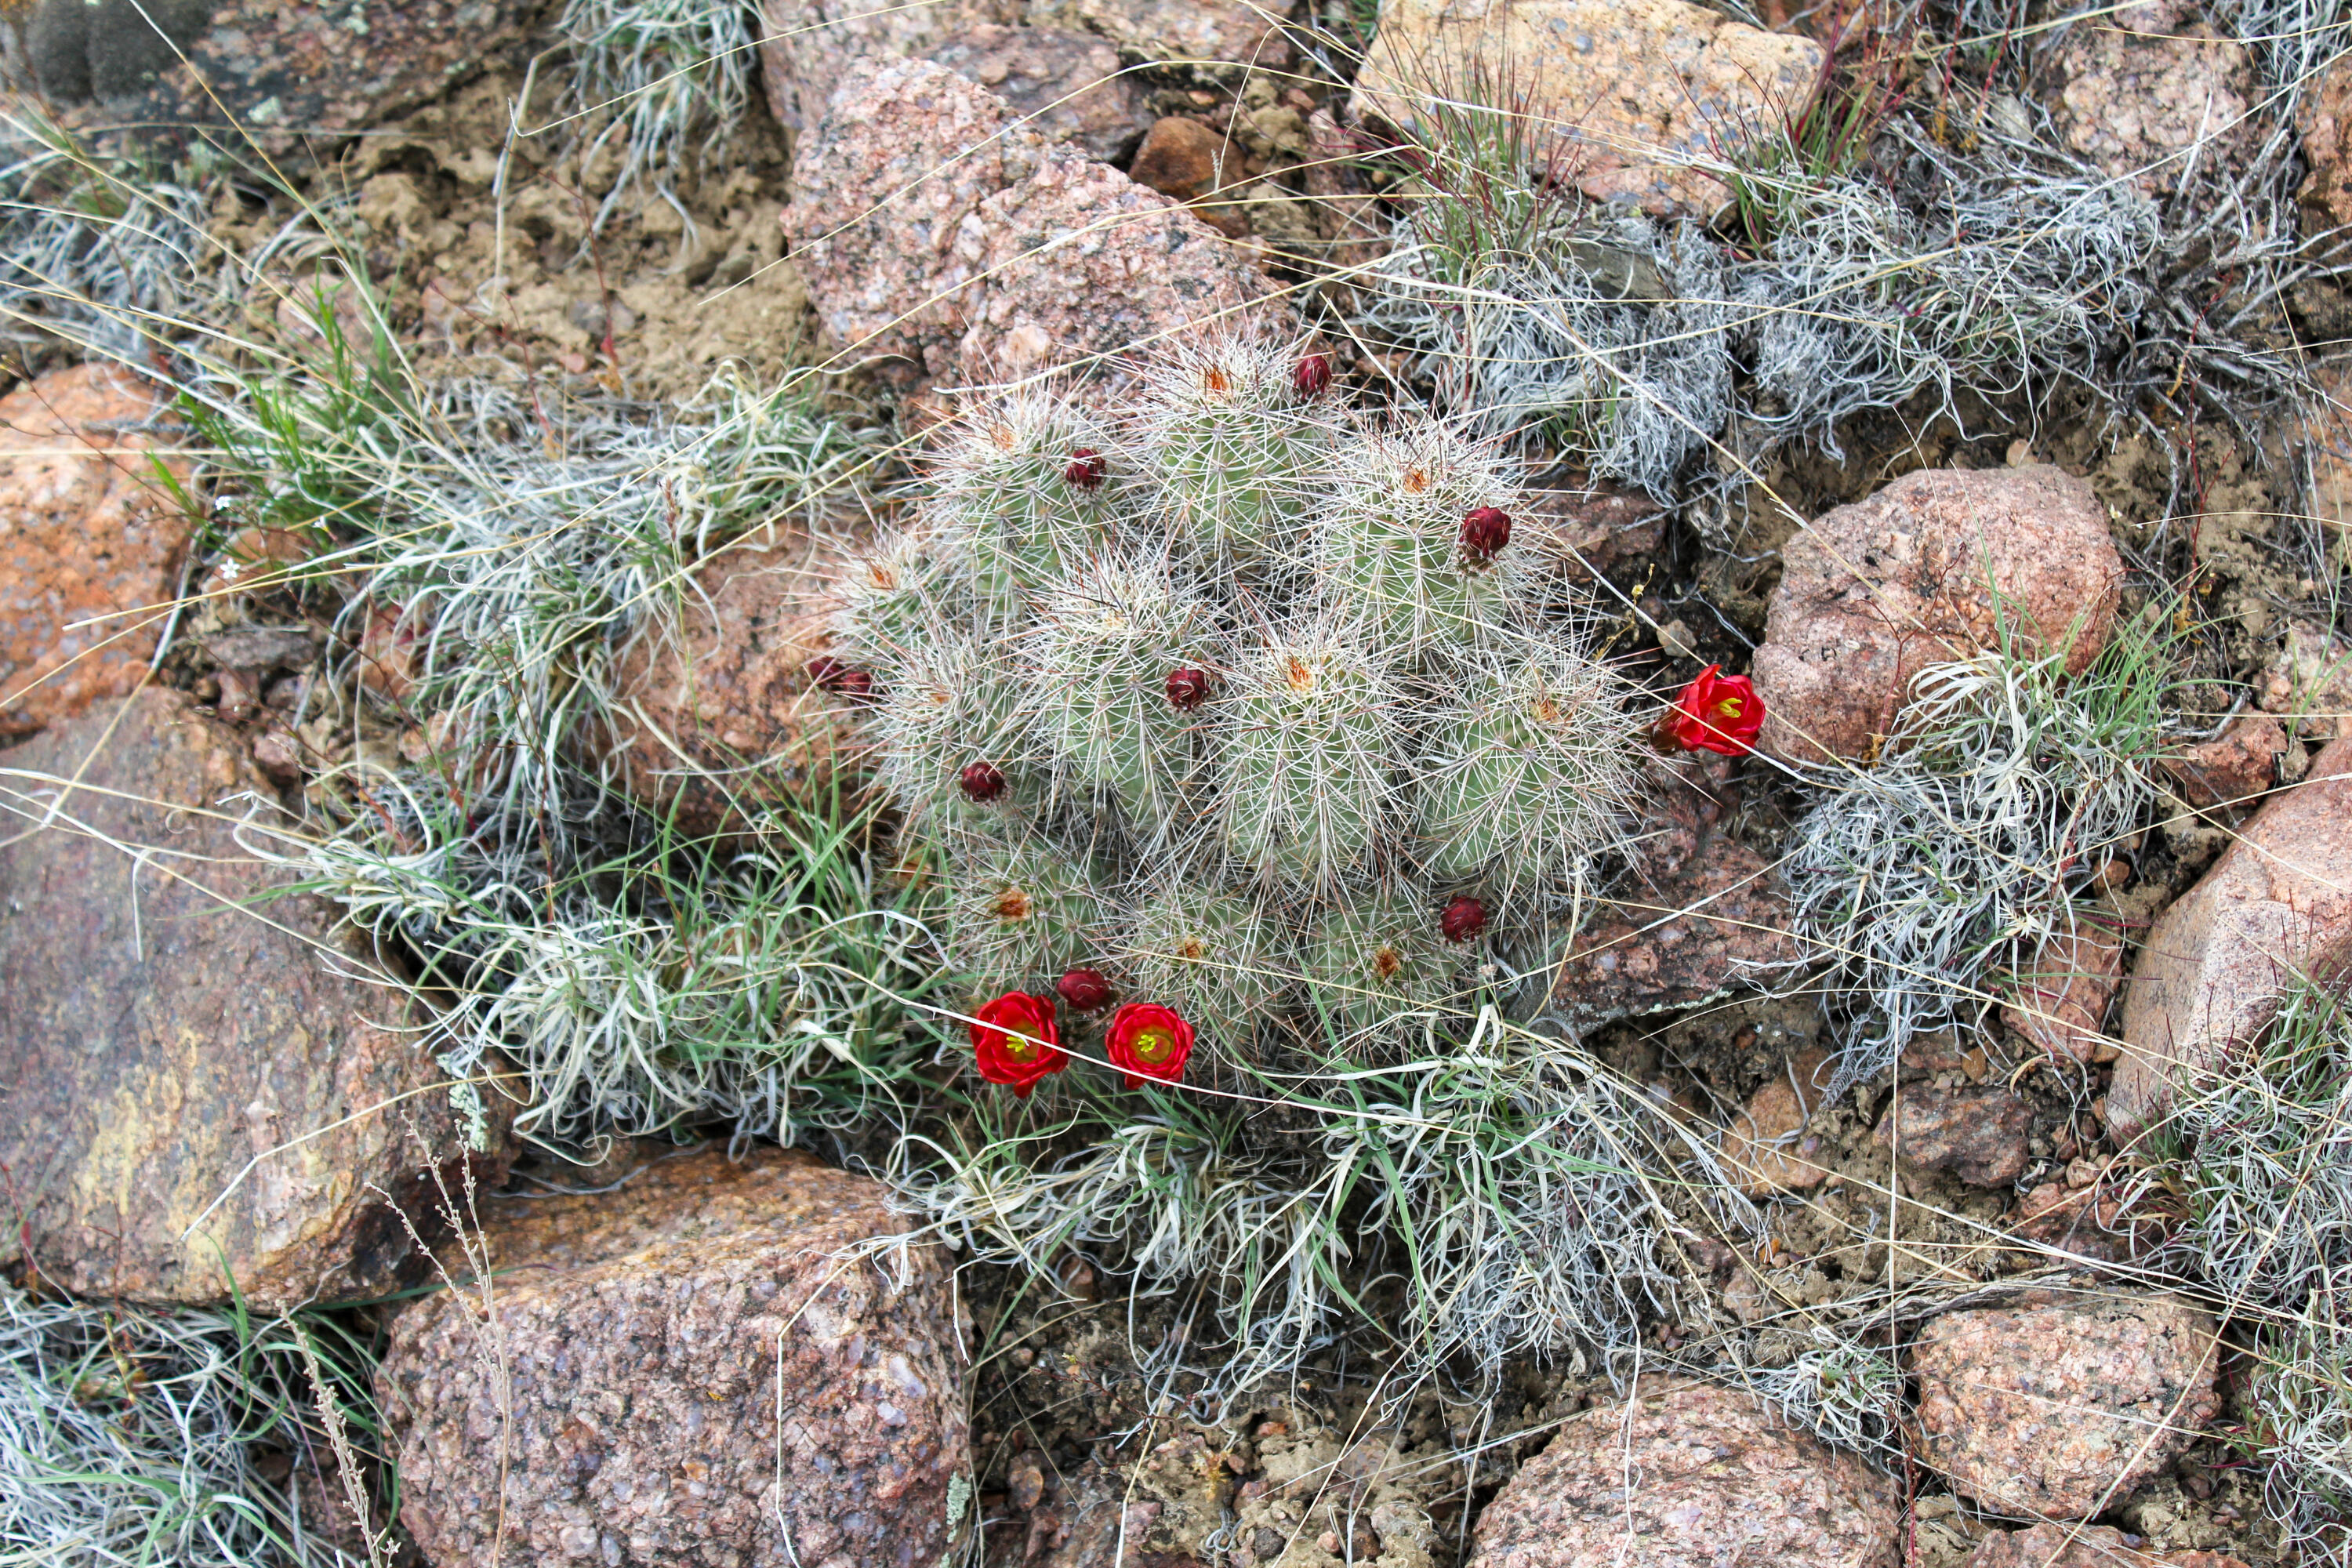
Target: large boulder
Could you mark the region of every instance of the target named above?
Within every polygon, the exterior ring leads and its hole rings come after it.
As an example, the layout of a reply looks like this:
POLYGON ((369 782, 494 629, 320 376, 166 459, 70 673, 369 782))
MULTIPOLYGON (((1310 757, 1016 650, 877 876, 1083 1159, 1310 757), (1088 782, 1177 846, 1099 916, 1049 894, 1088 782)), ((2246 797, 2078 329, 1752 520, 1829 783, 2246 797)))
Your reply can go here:
POLYGON ((633 794, 693 835, 733 832, 747 825, 749 812, 785 798, 818 795, 835 778, 836 763, 854 742, 843 700, 813 677, 808 667, 827 647, 825 588, 842 563, 835 547, 801 531, 764 538, 763 547, 732 546, 698 571, 685 597, 675 636, 641 640, 617 671, 614 721, 624 779, 633 794))
POLYGON ((910 1242, 882 1186, 792 1152, 766 1151, 735 1163, 714 1146, 649 1165, 615 1193, 490 1198, 485 1205, 479 1253, 495 1275, 420 1300, 398 1317, 375 1381, 403 1489, 402 1520, 430 1563, 444 1568, 582 1563, 689 1568, 796 1563, 814 1568, 937 1564, 959 1539, 956 1479, 967 1470, 969 1443, 950 1271, 938 1247, 910 1242))
POLYGON ((1900 1489, 1853 1455, 1839 1452, 1789 1426, 1744 1392, 1700 1383, 1645 1379, 1629 1402, 1600 1404, 1569 1417, 1545 1450, 1521 1468, 1478 1518, 1470 1568, 1680 1568, 1696 1563, 1770 1564, 1774 1568, 1887 1568, 1893 1562, 1901 1514, 1900 1489))
POLYGON ((153 429, 169 401, 152 386, 113 365, 90 364, 45 374, 0 399, 0 738, 20 735, 84 711, 93 700, 127 696, 146 678, 192 526, 185 512, 155 479, 158 462, 184 483, 189 472, 185 459, 158 454, 169 443, 153 429))
POLYGON ((2055 92, 2051 107, 2053 124, 2066 146, 2115 178, 2133 181, 2151 195, 2178 184, 2192 157, 2210 164, 2217 156, 2236 157, 2250 142, 2251 107, 2259 95, 2252 55, 2246 46, 2187 16, 2179 0, 2137 0, 2073 24, 2048 54, 2045 73, 2055 92))
POLYGON ((1068 140, 1091 157, 1113 161, 1130 150, 1149 121, 1135 78, 1122 73, 1118 50, 1100 37, 1058 26, 1012 26, 1020 7, 1007 0, 954 0, 934 5, 877 6, 847 0, 764 0, 760 59, 766 95, 780 122, 803 132, 821 117, 844 71, 856 62, 920 58, 948 66, 1006 100, 1033 130, 1068 140))
POLYGON ((361 6, 296 0, 36 0, 24 15, 24 55, 44 96, 58 106, 91 105, 91 121, 160 128, 219 125, 224 114, 273 156, 293 151, 309 141, 371 129, 431 98, 479 68, 487 56, 520 43, 540 8, 525 0, 406 0, 361 6))
POLYGON ((1528 121, 1538 164, 1571 181, 1595 200, 1631 198, 1655 215, 1706 217, 1730 198, 1727 188, 1712 172, 1758 137, 1801 115, 1821 79, 1823 50, 1809 38, 1759 30, 1686 0, 1505 0, 1467 6, 1446 0, 1382 0, 1376 36, 1356 80, 1355 111, 1404 128, 1461 114, 1460 102, 1502 94, 1528 121))
POLYGON ((2352 735, 2323 750, 2302 785, 2272 795, 2196 885, 2158 917, 2147 932, 2123 1000, 2120 1056, 2108 1098, 2107 1121, 2118 1136, 2134 1136, 2158 1121, 2177 1089, 2196 1075, 2220 1068, 2269 1022, 2284 986, 2298 975, 2326 979, 2352 965, 2352 735))
POLYGON ((223 1301, 235 1287, 262 1310, 386 1294, 425 1276, 408 1226, 436 1240, 443 1184, 457 1192, 468 1160, 478 1180, 497 1181, 509 1154, 495 1091, 452 1092, 411 1029, 403 985, 337 934, 334 911, 307 897, 268 898, 291 878, 258 861, 246 845, 290 827, 238 737, 172 692, 151 689, 0 754, 0 800, 9 807, 0 852, 0 1167, 9 1174, 0 1251, 23 1251, 44 1277, 77 1293, 167 1301, 223 1301))
POLYGON ((952 70, 930 61, 857 62, 844 69, 829 107, 795 153, 795 199, 784 214, 798 268, 826 331, 845 358, 880 357, 885 374, 908 385, 932 378, 971 384, 1017 376, 1053 365, 1115 355, 1188 322, 1248 315, 1270 290, 1244 259, 1189 210, 1024 126, 1003 100, 952 70), (940 148, 967 150, 943 163, 940 148))
POLYGON ((1912 1353, 1923 1458, 1986 1508, 2008 1514, 2073 1520, 2100 1512, 2169 1467, 2215 1414, 2216 1324, 2208 1314, 2172 1296, 2118 1293, 2068 1300, 2042 1296, 2014 1306, 1949 1313, 1927 1324, 1912 1353))
POLYGON ((1751 675, 1768 712, 1758 749, 1796 763, 1870 759, 1891 730, 1915 675, 1928 665, 1969 658, 2000 645, 2004 616, 2011 634, 2029 647, 2064 647, 2070 674, 2087 668, 2109 640, 2124 572, 2102 508, 2088 484, 2048 465, 2005 469, 1916 471, 1899 478, 1867 500, 1832 510, 1789 542, 1751 675))

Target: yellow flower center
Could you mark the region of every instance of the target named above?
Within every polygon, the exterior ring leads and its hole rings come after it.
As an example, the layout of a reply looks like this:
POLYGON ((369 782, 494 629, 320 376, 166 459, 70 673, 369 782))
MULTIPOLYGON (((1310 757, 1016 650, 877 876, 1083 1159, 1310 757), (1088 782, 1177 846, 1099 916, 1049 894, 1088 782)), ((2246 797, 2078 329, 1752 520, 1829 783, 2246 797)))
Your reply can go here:
POLYGON ((1743 711, 1744 700, 1737 697, 1727 697, 1719 700, 1717 705, 1717 713, 1727 719, 1738 719, 1743 711))
POLYGON ((1150 1066, 1164 1065, 1175 1054, 1178 1040, 1172 1031, 1161 1026, 1152 1026, 1139 1031, 1130 1040, 1130 1050, 1137 1059, 1150 1066))
POLYGON ((1005 1036, 1004 1054, 1015 1062, 1027 1063, 1036 1058, 1042 1047, 1039 1042, 1031 1037, 1008 1031, 1005 1036))

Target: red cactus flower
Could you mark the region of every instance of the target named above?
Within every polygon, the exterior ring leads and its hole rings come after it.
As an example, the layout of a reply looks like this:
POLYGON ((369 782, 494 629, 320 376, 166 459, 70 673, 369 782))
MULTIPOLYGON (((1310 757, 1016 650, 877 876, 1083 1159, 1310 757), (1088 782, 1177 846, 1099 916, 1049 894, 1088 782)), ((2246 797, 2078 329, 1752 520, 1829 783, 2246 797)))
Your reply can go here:
POLYGON ((1194 1041, 1194 1028, 1171 1009, 1159 1004, 1133 1003, 1122 1005, 1113 1016, 1106 1042, 1106 1054, 1112 1064, 1123 1071, 1127 1088, 1136 1088, 1147 1079, 1173 1083, 1180 1080, 1194 1041))
POLYGON ((961 769, 959 777, 961 787, 967 797, 975 802, 986 802, 996 798, 1003 793, 1007 782, 1003 771, 988 761, 974 761, 961 769))
POLYGON ((1114 997, 1114 990, 1107 977, 1097 971, 1090 968, 1074 968, 1065 973, 1055 984, 1055 989, 1065 1003, 1078 1012, 1093 1012, 1108 1005, 1114 997))
POLYGON ((1069 1058, 1058 1047, 1058 1034, 1051 999, 1010 991, 983 1005, 977 1012, 970 1031, 978 1071, 986 1081, 1012 1087, 1018 1098, 1026 1099, 1035 1084, 1045 1077, 1064 1070, 1069 1058))
POLYGON ((1097 489, 1107 477, 1107 461, 1099 451, 1089 447, 1075 449, 1064 470, 1064 478, 1069 483, 1087 490, 1097 489))
POLYGON ((1166 695, 1171 704, 1180 710, 1189 711, 1200 707, 1210 696, 1210 678, 1207 671, 1186 667, 1171 672, 1166 680, 1166 695))
POLYGON ((1750 752, 1766 712, 1749 678, 1743 676, 1721 677, 1719 665, 1710 665, 1684 690, 1666 717, 1665 731, 1675 744, 1685 750, 1703 750, 1737 757, 1750 752))
POLYGON ((1324 353, 1315 353, 1303 356, 1294 372, 1294 386, 1299 395, 1308 397, 1319 395, 1329 386, 1332 377, 1331 355, 1324 353))
POLYGON ((1460 540, 1465 558, 1473 565, 1483 565, 1490 562, 1510 542, 1512 519, 1504 510, 1491 506, 1475 509, 1465 515, 1461 524, 1460 540))
POLYGON ((1441 914, 1440 928, 1444 939, 1455 942, 1467 942, 1484 931, 1487 922, 1487 912, 1482 901, 1471 895, 1461 895, 1451 900, 1441 914))

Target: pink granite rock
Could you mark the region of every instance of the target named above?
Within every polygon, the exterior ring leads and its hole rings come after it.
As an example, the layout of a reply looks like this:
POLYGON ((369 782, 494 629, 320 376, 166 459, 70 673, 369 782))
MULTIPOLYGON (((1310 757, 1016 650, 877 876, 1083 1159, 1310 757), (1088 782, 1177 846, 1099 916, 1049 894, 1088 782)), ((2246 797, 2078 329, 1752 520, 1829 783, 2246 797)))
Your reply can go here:
POLYGON ((2065 145, 2116 178, 2132 179, 2151 195, 2175 186, 2191 156, 2207 160, 2238 156, 2252 140, 2248 116, 2258 92, 2252 57, 2246 46, 2189 16, 2174 0, 2140 0, 2074 24, 2051 52, 2047 70, 2057 89, 2052 118, 2065 145))
POLYGON ((1783 549, 1783 575, 1769 607, 1766 639, 1753 659, 1752 677, 1768 710, 1759 749, 1787 761, 1870 758, 1892 728, 1915 675, 1929 665, 1971 657, 1999 645, 2003 615, 2029 645, 2066 647, 2069 672, 2085 669, 2106 645, 2118 601, 2124 571, 2103 510, 2087 483, 2047 465, 2007 469, 1917 471, 1899 478, 1865 500, 1834 509, 1811 523, 1783 549))
POLYGON ((947 1265, 936 1246, 890 1246, 909 1228, 880 1185, 793 1152, 762 1151, 737 1164, 714 1147, 650 1164, 615 1193, 487 1199, 482 1239, 496 1282, 487 1293, 467 1281, 402 1310, 375 1379, 402 1483, 402 1519, 430 1563, 498 1568, 570 1562, 685 1568, 797 1563, 814 1568, 936 1564, 959 1542, 949 1489, 969 1462, 959 1331, 947 1265))
POLYGON ((2116 1057, 2115 1045, 2102 1032, 2106 1015, 2120 983, 2124 949, 2120 934, 2087 921, 2074 931, 2058 933, 2016 976, 2014 1000, 2002 1008, 2003 1024, 2050 1054, 2084 1061, 2105 1061, 2116 1057))
POLYGON ((2265 793, 2280 782, 2280 763, 2292 743, 2285 729, 2270 714, 2254 710, 2231 721, 2218 737, 2189 745, 2161 758, 2162 764, 2190 805, 2207 807, 2242 801, 2265 793))
POLYGON ((2216 1325, 2210 1316, 2176 1297, 2119 1292, 2064 1300, 2046 1293, 2012 1307, 1958 1311, 1933 1320, 1921 1331, 1913 1353, 1923 1458, 1979 1502, 2000 1512, 2073 1521, 2102 1510, 2170 1466, 2215 1414, 2216 1325))
POLYGON ((827 112, 806 134, 794 160, 795 201, 784 212, 797 266, 828 333, 845 359, 880 358, 887 374, 908 385, 930 379, 971 384, 1118 354, 1188 323, 1256 313, 1270 289, 1246 261, 1190 211, 1022 125, 1003 100, 944 66, 919 61, 855 63, 844 70, 827 112), (941 147, 969 150, 943 162, 941 147))
POLYGON ((1378 32, 1356 82, 1356 113, 1406 128, 1430 116, 1438 102, 1511 101, 1527 118, 1544 164, 1598 201, 1630 197, 1653 214, 1705 217, 1730 198, 1728 189, 1708 171, 1757 138, 1801 114, 1820 79, 1823 51, 1809 38, 1759 30, 1685 0, 1508 0, 1466 6, 1444 0, 1383 0, 1378 32))
POLYGON ((1841 1453, 1789 1426, 1745 1392, 1702 1383, 1644 1379, 1630 1402, 1600 1404, 1567 1418, 1544 1451, 1523 1466, 1478 1518, 1469 1568, 1678 1568, 1699 1563, 1770 1564, 1772 1568, 1886 1568, 1893 1561, 1901 1513, 1899 1487, 1851 1454, 1841 1453))
POLYGON ((761 805, 821 794, 855 742, 844 700, 811 676, 808 666, 828 647, 825 592, 843 558, 835 545, 788 529, 756 549, 739 543, 696 572, 676 640, 646 638, 634 647, 617 669, 614 738, 625 784, 635 795, 695 835, 739 832, 761 805))
POLYGON ((2293 976, 2331 976, 2352 963, 2352 736, 2323 750, 2303 784, 2273 795, 2194 887, 2157 919, 2147 935, 2124 997, 2121 1054, 2109 1095, 2108 1121, 2119 1137, 2134 1136, 2159 1120, 2177 1086, 2191 1074, 2219 1068, 2269 1021, 2283 988, 2293 976))

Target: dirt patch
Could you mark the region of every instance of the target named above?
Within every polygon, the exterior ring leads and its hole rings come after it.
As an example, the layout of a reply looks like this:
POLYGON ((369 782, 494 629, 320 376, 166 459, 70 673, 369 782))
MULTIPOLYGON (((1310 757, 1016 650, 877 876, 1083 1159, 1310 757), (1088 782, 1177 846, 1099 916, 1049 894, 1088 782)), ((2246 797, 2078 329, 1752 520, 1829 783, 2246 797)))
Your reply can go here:
MULTIPOLYGON (((331 227, 349 233, 383 303, 396 348, 419 380, 467 376, 571 378, 614 395, 658 402, 684 401, 730 361, 763 384, 817 356, 805 294, 784 252, 780 216, 788 195, 784 135, 757 104, 708 171, 684 170, 670 190, 629 191, 599 230, 595 218, 620 165, 611 147, 585 159, 564 146, 565 129, 511 135, 560 120, 559 98, 543 79, 525 103, 522 78, 497 71, 358 142, 342 159, 308 176, 297 198, 226 195, 215 207, 214 235, 247 256, 266 256, 301 200, 314 204, 331 227)), ((262 335, 300 346, 306 287, 335 279, 341 261, 315 257, 265 264, 246 314, 262 335)))

